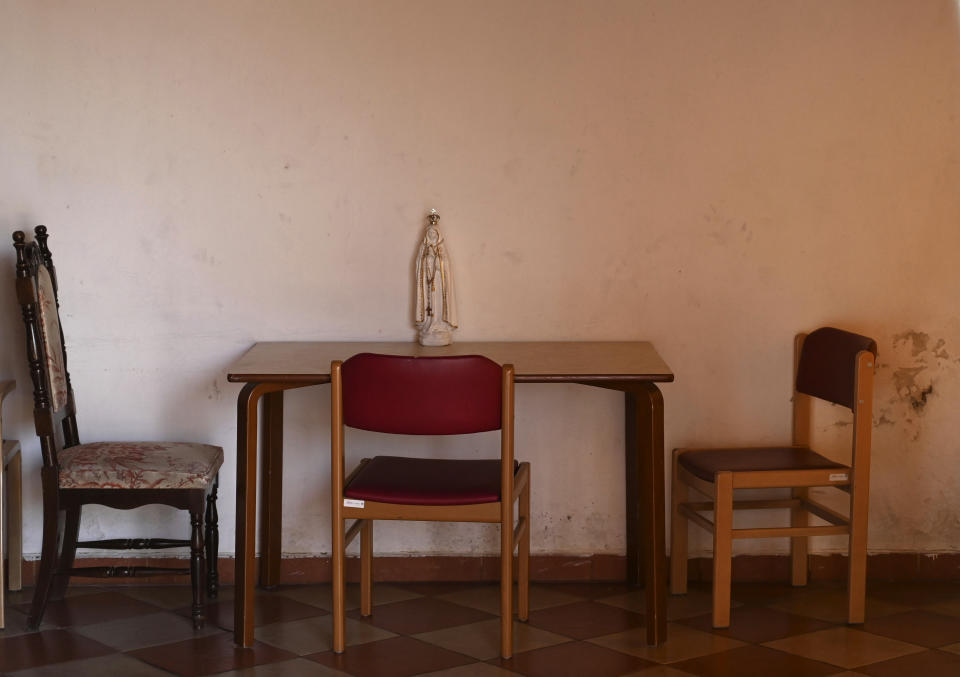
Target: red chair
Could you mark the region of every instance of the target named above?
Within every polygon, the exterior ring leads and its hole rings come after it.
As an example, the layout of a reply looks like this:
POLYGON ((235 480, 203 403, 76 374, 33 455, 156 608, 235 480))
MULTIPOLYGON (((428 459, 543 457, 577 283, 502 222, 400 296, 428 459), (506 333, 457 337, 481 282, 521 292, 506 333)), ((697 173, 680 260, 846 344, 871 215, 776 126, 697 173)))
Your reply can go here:
POLYGON ((451 521, 500 523, 501 537, 501 655, 508 659, 512 654, 512 568, 514 548, 518 550, 518 618, 525 621, 529 613, 529 463, 517 463, 513 456, 513 418, 514 368, 510 365, 501 366, 482 356, 406 357, 364 353, 331 365, 332 421, 333 613, 334 617, 333 650, 339 654, 345 649, 345 549, 357 534, 361 534, 361 615, 372 615, 372 530, 374 520, 451 521), (500 459, 482 460, 459 460, 381 456, 363 460, 347 477, 344 472, 344 426, 377 432, 413 435, 454 435, 501 430, 500 459), (518 519, 514 526, 514 502, 519 500, 518 519), (356 520, 349 529, 344 529, 347 518, 356 520))

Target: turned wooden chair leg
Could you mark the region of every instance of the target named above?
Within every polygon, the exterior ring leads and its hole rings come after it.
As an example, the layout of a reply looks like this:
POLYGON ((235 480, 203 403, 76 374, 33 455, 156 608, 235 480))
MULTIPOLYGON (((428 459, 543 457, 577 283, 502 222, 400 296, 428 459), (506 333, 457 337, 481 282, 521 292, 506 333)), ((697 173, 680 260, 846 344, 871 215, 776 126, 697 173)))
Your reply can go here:
POLYGON ((713 587, 713 628, 728 628, 730 623, 732 549, 733 495, 731 472, 718 472, 715 479, 714 518, 713 587))
POLYGON ((219 478, 218 474, 214 480, 210 494, 206 498, 205 532, 206 568, 206 579, 207 595, 210 600, 218 598, 219 582, 218 562, 219 546, 219 535, 217 501, 219 478))
POLYGON ((203 575, 204 559, 203 524, 203 512, 191 510, 190 515, 191 526, 190 559, 190 573, 192 592, 192 604, 191 613, 195 630, 204 626, 204 620, 203 610, 204 604, 204 579, 203 575))

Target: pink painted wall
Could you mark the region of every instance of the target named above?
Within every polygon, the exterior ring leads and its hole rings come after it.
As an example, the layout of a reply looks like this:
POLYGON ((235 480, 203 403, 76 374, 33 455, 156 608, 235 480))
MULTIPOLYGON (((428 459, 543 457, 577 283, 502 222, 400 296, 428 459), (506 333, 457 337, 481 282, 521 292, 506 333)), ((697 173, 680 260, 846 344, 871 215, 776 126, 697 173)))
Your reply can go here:
MULTIPOLYGON (((796 331, 831 323, 875 336, 880 342, 870 549, 948 551, 960 544, 958 421, 960 354, 957 257, 960 247, 960 32, 953 0, 612 1, 492 0, 164 2, 6 0, 0 11, 0 232, 47 223, 62 280, 64 315, 84 439, 191 438, 221 444, 229 451, 222 483, 232 486, 236 386, 225 383, 225 367, 256 339, 411 338, 412 258, 427 209, 436 206, 453 252, 463 339, 650 339, 678 374, 665 388, 668 445, 784 440, 789 432, 791 338, 796 331)), ((518 393, 518 448, 536 469, 534 549, 542 553, 622 552, 622 413, 618 396, 574 386, 523 386, 518 393), (586 479, 572 458, 589 459, 586 479)), ((289 396, 285 551, 328 553, 326 391, 317 389, 289 396)), ((32 428, 20 324, 11 293, 2 296, 0 372, 21 382, 8 416, 34 471, 40 459, 32 428)), ((479 528, 404 524, 379 535, 383 552, 495 551, 495 533, 479 528)), ((175 533, 168 512, 139 516, 91 511, 87 532, 141 531, 143 521, 175 533)), ((39 484, 34 473, 27 488, 27 552, 38 552, 39 484)), ((817 420, 826 447, 842 449, 843 415, 828 407, 817 420)), ((233 496, 221 494, 223 550, 232 550, 233 496)), ((484 441, 448 445, 442 452, 470 457, 490 448, 484 441)), ((762 541, 743 548, 782 552, 785 543, 762 541)), ((12 247, 0 249, 0 263, 12 279, 12 247)), ((361 436, 358 454, 374 444, 361 436)))

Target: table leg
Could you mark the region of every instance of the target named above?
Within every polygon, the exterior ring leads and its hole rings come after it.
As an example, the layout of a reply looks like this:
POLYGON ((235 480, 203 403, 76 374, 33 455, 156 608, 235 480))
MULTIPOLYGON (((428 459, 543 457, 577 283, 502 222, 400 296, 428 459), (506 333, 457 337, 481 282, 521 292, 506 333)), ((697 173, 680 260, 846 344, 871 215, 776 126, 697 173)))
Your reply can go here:
POLYGON ((257 446, 258 402, 263 393, 268 389, 264 384, 247 383, 238 396, 236 516, 236 534, 235 615, 234 642, 247 648, 254 644, 254 586, 257 471, 257 446))
POLYGON ((666 640, 666 588, 664 447, 662 394, 654 383, 636 383, 625 389, 626 414, 625 419, 628 581, 635 584, 644 584, 646 591, 646 615, 647 643, 656 646, 666 640))
POLYGON ((261 430, 261 513, 260 517, 261 541, 260 587, 270 588, 279 584, 281 559, 283 445, 283 390, 267 393, 263 396, 261 430))

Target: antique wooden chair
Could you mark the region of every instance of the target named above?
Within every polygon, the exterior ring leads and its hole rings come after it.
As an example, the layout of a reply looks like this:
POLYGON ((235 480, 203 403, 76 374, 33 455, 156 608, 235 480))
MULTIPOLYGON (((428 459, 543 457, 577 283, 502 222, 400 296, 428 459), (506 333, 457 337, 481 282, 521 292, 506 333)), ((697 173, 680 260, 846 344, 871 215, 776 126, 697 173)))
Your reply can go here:
POLYGON ((48 600, 62 598, 70 576, 99 577, 153 576, 163 574, 191 575, 193 597, 192 612, 195 628, 203 623, 204 583, 208 595, 216 598, 218 585, 216 564, 218 547, 216 500, 218 471, 223 461, 222 449, 212 445, 177 442, 100 442, 80 444, 73 393, 59 315, 58 281, 47 241, 47 228, 37 226, 34 241, 29 242, 21 230, 13 234, 17 259, 16 288, 26 330, 27 357, 34 390, 34 419, 42 453, 43 531, 41 561, 27 627, 36 628, 41 622, 48 600), (82 506, 96 503, 120 510, 154 504, 162 504, 189 511, 192 532, 189 540, 159 539, 117 539, 77 542, 82 506), (186 546, 190 548, 190 567, 73 567, 76 548, 152 550, 186 546), (204 515, 206 510, 206 578, 204 574, 204 515))
POLYGON ((333 651, 345 651, 345 548, 359 532, 361 536, 361 615, 372 614, 373 520, 453 521, 499 523, 501 540, 500 557, 501 655, 512 656, 513 549, 518 549, 518 619, 527 620, 529 611, 530 465, 514 461, 513 440, 514 404, 514 371, 512 365, 501 366, 481 356, 406 357, 364 353, 331 365, 332 419, 333 612, 334 616, 333 651), (451 435, 500 430, 500 458, 491 460, 460 460, 378 456, 365 460, 345 478, 344 466, 344 426, 385 433, 416 435, 451 435), (514 502, 519 500, 516 527, 514 521, 514 502), (357 520, 345 531, 345 519, 357 520))
POLYGON ((732 539, 745 538, 791 537, 792 585, 806 585, 808 570, 808 538, 813 535, 849 535, 848 592, 848 623, 864 622, 867 530, 874 366, 877 352, 875 340, 828 326, 796 337, 792 446, 712 449, 675 449, 673 460, 671 565, 671 593, 684 594, 687 588, 687 521, 713 532, 713 627, 729 627, 732 539), (851 462, 834 462, 811 449, 811 396, 851 409, 853 413, 851 462), (790 527, 758 528, 733 528, 734 509, 764 509, 787 508, 791 513, 790 527), (810 487, 832 487, 849 494, 849 514, 844 516, 810 497, 810 487), (734 489, 792 488, 792 499, 734 501, 734 489), (688 502, 689 487, 713 500, 702 502, 688 502), (808 523, 810 514, 829 524, 814 527, 808 523), (713 522, 702 515, 702 511, 713 511, 713 522))
MULTIPOLYGON (((6 542, 9 567, 7 573, 8 582, 6 586, 12 591, 20 590, 22 586, 22 507, 20 443, 16 440, 3 440, 2 409, 2 401, 15 387, 15 381, 0 381, 0 457, 2 457, 2 473, 0 473, 0 547, 6 542)), ((0 629, 5 628, 4 561, 0 551, 0 629)))

